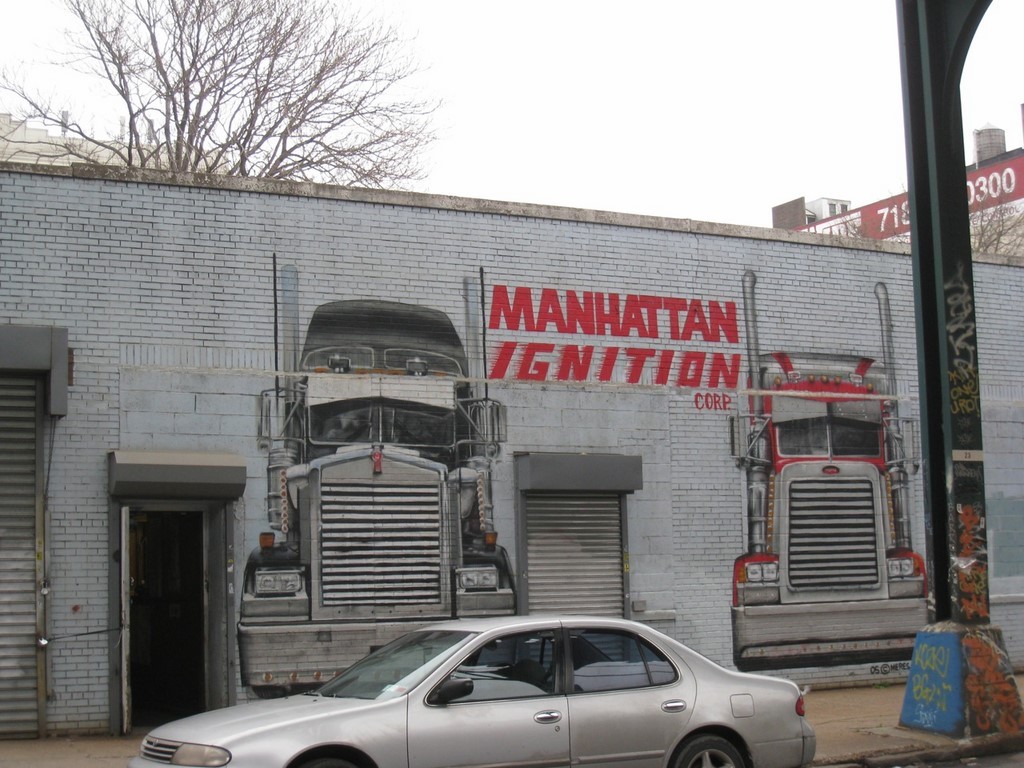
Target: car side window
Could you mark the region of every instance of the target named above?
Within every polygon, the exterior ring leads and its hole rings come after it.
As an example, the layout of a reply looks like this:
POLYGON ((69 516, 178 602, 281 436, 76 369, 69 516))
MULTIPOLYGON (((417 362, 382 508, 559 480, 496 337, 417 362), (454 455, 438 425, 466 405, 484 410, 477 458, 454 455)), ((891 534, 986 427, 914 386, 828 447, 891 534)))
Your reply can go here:
POLYGON ((468 695, 458 698, 457 702, 523 698, 549 695, 557 692, 557 670, 559 659, 559 644, 555 631, 543 631, 514 634, 495 639, 469 656, 454 672, 452 677, 473 680, 473 690, 468 695))
POLYGON ((630 633, 605 630, 584 630, 571 631, 571 639, 573 691, 586 692, 617 690, 646 687, 670 683, 678 679, 678 673, 673 665, 663 654, 640 637, 630 633))

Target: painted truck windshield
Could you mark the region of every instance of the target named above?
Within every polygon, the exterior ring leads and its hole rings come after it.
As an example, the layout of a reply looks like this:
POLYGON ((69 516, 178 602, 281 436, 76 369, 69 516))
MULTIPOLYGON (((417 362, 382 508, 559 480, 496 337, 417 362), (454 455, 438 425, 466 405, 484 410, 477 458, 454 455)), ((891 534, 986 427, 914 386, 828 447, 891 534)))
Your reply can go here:
POLYGON ((382 403, 374 400, 338 401, 311 407, 310 442, 335 445, 357 443, 384 443, 413 446, 451 444, 455 438, 455 415, 453 410, 433 407, 424 404, 395 402, 382 403))
POLYGON ((878 458, 881 454, 881 411, 879 401, 836 402, 832 403, 775 396, 773 416, 777 431, 780 454, 786 456, 818 456, 878 458))

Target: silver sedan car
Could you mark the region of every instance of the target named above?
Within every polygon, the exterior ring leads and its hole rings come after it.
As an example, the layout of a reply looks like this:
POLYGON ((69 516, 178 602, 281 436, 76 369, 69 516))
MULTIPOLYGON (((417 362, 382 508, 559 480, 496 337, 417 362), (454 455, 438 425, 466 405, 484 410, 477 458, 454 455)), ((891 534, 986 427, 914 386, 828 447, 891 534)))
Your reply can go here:
POLYGON ((815 751, 814 729, 804 720, 801 693, 792 681, 728 671, 676 641, 644 625, 619 619, 569 616, 528 616, 444 622, 416 630, 364 658, 315 692, 281 699, 253 702, 193 716, 158 727, 147 736, 129 768, 163 765, 247 768, 443 768, 479 766, 681 768, 794 768, 811 762, 815 751))

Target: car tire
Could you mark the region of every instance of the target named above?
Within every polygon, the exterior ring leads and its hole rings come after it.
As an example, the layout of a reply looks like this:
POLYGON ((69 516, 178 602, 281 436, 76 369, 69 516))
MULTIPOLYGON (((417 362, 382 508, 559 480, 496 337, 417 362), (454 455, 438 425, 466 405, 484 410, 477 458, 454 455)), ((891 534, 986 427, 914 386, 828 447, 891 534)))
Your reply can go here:
POLYGON ((300 768, 358 768, 355 764, 339 758, 327 757, 316 758, 308 762, 301 764, 300 768))
POLYGON ((674 764, 674 768, 747 768, 747 762, 739 750, 731 743, 724 738, 712 735, 701 735, 685 743, 674 764))

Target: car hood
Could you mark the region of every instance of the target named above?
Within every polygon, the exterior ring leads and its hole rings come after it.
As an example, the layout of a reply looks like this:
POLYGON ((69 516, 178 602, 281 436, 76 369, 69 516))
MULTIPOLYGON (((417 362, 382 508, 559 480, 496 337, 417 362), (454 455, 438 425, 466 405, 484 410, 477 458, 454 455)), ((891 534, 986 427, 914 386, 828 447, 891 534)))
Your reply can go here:
POLYGON ((280 699, 262 700, 211 711, 181 719, 156 728, 148 736, 153 738, 226 747, 271 731, 289 732, 299 723, 307 728, 316 726, 317 722, 330 718, 336 736, 339 729, 338 715, 346 715, 345 720, 364 722, 362 715, 376 712, 383 708, 407 706, 403 698, 380 701, 307 695, 299 695, 280 699))

